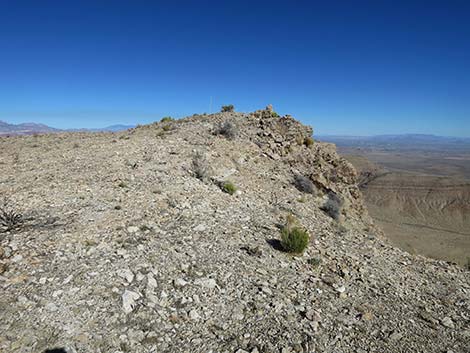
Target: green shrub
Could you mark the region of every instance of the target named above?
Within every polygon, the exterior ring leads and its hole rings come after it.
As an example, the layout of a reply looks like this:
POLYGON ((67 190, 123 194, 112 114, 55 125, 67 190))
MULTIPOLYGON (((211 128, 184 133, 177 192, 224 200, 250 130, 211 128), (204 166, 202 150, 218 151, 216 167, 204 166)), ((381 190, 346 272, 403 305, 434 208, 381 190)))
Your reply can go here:
POLYGON ((286 227, 282 229, 281 240, 281 244, 283 248, 286 252, 293 253, 303 253, 307 247, 309 242, 309 236, 307 232, 303 229, 299 227, 294 227, 290 229, 286 227))
POLYGON ((172 125, 168 124, 164 125, 163 124, 162 129, 165 133, 166 132, 173 130, 174 127, 172 125))
POLYGON ((311 137, 306 137, 304 140, 304 145, 308 147, 312 146, 314 143, 314 139, 311 137))
POLYGON ((310 237, 307 231, 299 226, 297 221, 291 214, 287 218, 287 222, 285 226, 281 229, 281 245, 284 251, 291 253, 299 254, 304 252, 308 245, 310 237))
POLYGON ((222 185, 222 191, 223 191, 231 195, 233 195, 237 190, 237 188, 232 182, 228 181, 229 182, 224 182, 222 185))
POLYGON ((161 122, 170 122, 175 120, 170 116, 165 116, 167 117, 163 117, 160 121, 161 122))
POLYGON ((319 267, 321 263, 321 258, 317 257, 312 257, 307 260, 307 263, 312 266, 313 269, 315 269, 319 267))
POLYGON ((271 112, 271 116, 275 118, 277 117, 281 117, 280 116, 277 112, 272 111, 274 112, 271 112))
POLYGON ((234 106, 230 104, 231 105, 227 105, 223 106, 222 105, 221 112, 233 112, 234 110, 234 106))

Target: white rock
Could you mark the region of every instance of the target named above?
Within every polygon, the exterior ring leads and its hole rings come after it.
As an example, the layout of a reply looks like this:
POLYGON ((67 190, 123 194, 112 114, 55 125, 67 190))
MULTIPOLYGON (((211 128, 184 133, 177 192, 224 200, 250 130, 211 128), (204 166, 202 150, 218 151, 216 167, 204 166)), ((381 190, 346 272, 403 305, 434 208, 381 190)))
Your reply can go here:
POLYGON ((60 296, 63 292, 63 290, 56 290, 58 291, 54 291, 52 294, 52 297, 56 298, 56 297, 60 296))
POLYGON ((337 286, 336 291, 339 293, 344 293, 346 291, 346 287, 343 285, 338 287, 337 286))
POLYGON ((174 282, 175 287, 182 287, 186 286, 188 282, 187 283, 184 279, 180 278, 177 278, 174 282))
POLYGON ((133 272, 129 269, 122 269, 117 272, 118 276, 119 276, 123 278, 129 283, 133 282, 134 276, 133 272))
POLYGON ((142 281, 145 277, 142 273, 138 272, 137 271, 136 277, 137 281, 142 281))
POLYGON ((53 303, 52 302, 48 303, 45 307, 48 311, 54 312, 58 310, 57 306, 53 303))
POLYGON ((16 255, 10 260, 15 263, 20 262, 23 258, 23 256, 19 254, 17 255, 16 255))
POLYGON ((448 328, 452 328, 452 330, 455 326, 451 318, 450 317, 446 317, 442 319, 441 322, 442 325, 448 328))
POLYGON ((155 278, 154 278, 152 273, 148 273, 147 276, 147 284, 150 289, 153 289, 157 287, 157 282, 155 278))
POLYGON ((127 231, 130 233, 135 233, 139 231, 139 227, 135 226, 131 226, 127 228, 127 231))
POLYGON ((132 291, 127 290, 126 289, 122 295, 123 305, 123 309, 126 314, 128 314, 133 311, 134 307, 135 309, 136 301, 140 298, 140 294, 132 291))
POLYGON ((63 284, 67 284, 73 279, 73 275, 68 276, 65 280, 64 278, 63 284))
POLYGON ((194 309, 192 309, 189 313, 189 318, 194 321, 198 321, 200 318, 200 316, 198 312, 194 309))
POLYGON ((200 224, 197 226, 193 229, 195 232, 202 232, 206 230, 206 226, 203 224, 200 224))
POLYGON ((194 283, 199 286, 206 288, 211 289, 215 288, 217 285, 216 281, 212 278, 204 278, 200 279, 196 279, 194 283))
POLYGON ((262 287, 262 292, 263 292, 268 295, 272 295, 273 294, 270 288, 268 287, 264 287, 266 286, 262 287))

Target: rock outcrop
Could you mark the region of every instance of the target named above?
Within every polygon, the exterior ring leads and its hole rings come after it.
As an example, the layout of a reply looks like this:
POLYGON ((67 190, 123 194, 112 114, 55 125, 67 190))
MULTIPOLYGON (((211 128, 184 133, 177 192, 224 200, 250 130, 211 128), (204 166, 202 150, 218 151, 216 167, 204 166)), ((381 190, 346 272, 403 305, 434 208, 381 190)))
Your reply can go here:
POLYGON ((310 139, 312 130, 288 116, 278 118, 271 108, 249 114, 229 112, 156 123, 117 133, 70 133, 0 138, 0 192, 20 209, 25 221, 20 230, 0 234, 0 352, 40 352, 59 346, 71 352, 252 352, 466 352, 470 338, 470 273, 449 263, 413 256, 391 246, 372 223, 363 204, 354 168, 336 154, 334 145, 314 142, 310 139), (279 249, 279 225, 292 213, 311 235, 310 244, 303 255, 289 255, 279 249), (305 194, 293 185, 296 174, 308 178, 318 190, 305 194), (332 199, 339 200, 338 220, 327 212, 324 204, 332 199), (209 165, 204 179, 194 170, 196 156, 209 165), (220 184, 230 180, 238 190, 232 195, 222 191, 220 184), (230 121, 230 139, 220 134, 219 125, 230 121))

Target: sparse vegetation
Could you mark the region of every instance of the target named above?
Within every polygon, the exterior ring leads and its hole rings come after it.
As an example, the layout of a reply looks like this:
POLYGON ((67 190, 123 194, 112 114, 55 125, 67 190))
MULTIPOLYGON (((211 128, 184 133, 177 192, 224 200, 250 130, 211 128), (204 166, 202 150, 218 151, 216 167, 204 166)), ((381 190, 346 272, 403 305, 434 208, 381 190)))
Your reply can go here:
POLYGON ((216 131, 216 134, 222 135, 226 137, 228 139, 234 139, 236 138, 238 134, 238 130, 237 126, 233 123, 229 121, 225 121, 219 125, 216 131))
POLYGON ((274 117, 280 117, 280 115, 278 113, 273 111, 272 113, 271 111, 271 116, 274 117))
POLYGON ((303 253, 307 247, 310 239, 308 232, 299 225, 297 219, 291 215, 287 216, 286 224, 281 231, 281 245, 284 251, 291 253, 298 254, 303 253))
POLYGON ((208 162, 205 156, 206 155, 199 151, 194 155, 192 162, 192 168, 193 172, 196 177, 197 178, 203 181, 207 179, 209 177, 210 171, 210 167, 208 162))
POLYGON ((0 204, 0 232, 7 232, 19 229, 24 223, 24 218, 22 214, 14 207, 11 204, 8 200, 4 199, 0 204))
POLYGON ((338 195, 332 192, 331 191, 328 195, 328 199, 325 203, 321 208, 324 212, 326 212, 329 216, 338 221, 340 217, 342 210, 344 202, 343 201, 338 195))
POLYGON ((231 195, 233 195, 237 190, 237 188, 232 182, 228 181, 227 182, 223 182, 221 187, 222 191, 231 195))
POLYGON ((126 182, 124 181, 120 181, 118 185, 118 187, 123 188, 127 188, 128 186, 126 182))
POLYGON ((314 140, 313 138, 309 136, 310 137, 305 137, 304 141, 304 145, 308 147, 312 146, 314 144, 314 140))
POLYGON ((317 194, 317 189, 316 187, 310 179, 302 175, 298 174, 294 176, 294 184, 295 186, 299 191, 315 195, 317 194))
POLYGON ((221 107, 221 112, 233 112, 234 110, 234 106, 230 104, 231 105, 225 105, 221 107))
POLYGON ((307 260, 307 263, 312 266, 313 269, 315 269, 319 267, 321 263, 321 258, 317 257, 312 257, 307 260))
POLYGON ((170 116, 165 116, 167 117, 163 117, 160 121, 161 122, 168 122, 175 121, 173 120, 175 119, 170 116))

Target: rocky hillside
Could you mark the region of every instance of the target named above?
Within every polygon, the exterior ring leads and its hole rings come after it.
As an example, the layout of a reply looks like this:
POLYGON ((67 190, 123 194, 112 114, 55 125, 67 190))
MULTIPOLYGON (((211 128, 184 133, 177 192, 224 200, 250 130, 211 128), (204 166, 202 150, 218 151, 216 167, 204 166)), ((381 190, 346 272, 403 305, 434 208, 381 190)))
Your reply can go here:
POLYGON ((9 199, 9 207, 23 215, 18 229, 4 225, 0 238, 0 352, 42 352, 53 347, 76 352, 468 352, 470 337, 470 273, 447 263, 409 255, 386 242, 367 215, 352 166, 336 154, 334 145, 314 142, 309 138, 312 131, 289 116, 279 117, 269 109, 247 114, 228 112, 157 123, 118 133, 71 133, 0 138, 0 193, 9 199), (302 255, 287 254, 279 243, 281 227, 292 214, 310 235, 310 243, 302 255))

